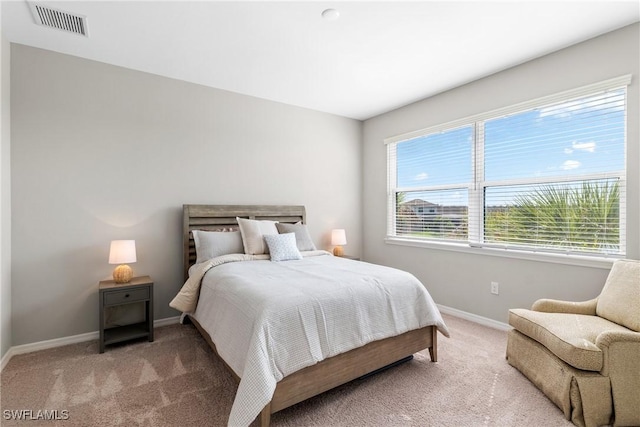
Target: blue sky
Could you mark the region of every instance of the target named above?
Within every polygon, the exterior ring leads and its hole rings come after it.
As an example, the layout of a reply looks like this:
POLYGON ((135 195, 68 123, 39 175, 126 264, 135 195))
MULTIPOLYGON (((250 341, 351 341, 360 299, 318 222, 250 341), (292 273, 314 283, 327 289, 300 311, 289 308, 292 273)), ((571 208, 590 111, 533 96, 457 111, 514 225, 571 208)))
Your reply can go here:
MULTIPOLYGON (((526 112, 514 114, 485 122, 485 181, 497 181, 539 177, 576 176, 624 169, 624 89, 556 104, 526 112)), ((472 181, 472 126, 460 128, 402 142, 397 145, 398 173, 398 187, 404 188, 453 184, 467 184, 472 181), (415 161, 416 156, 422 160, 415 161)), ((407 193, 406 200, 419 198, 440 204, 467 204, 466 190, 448 190, 428 193, 407 193)))

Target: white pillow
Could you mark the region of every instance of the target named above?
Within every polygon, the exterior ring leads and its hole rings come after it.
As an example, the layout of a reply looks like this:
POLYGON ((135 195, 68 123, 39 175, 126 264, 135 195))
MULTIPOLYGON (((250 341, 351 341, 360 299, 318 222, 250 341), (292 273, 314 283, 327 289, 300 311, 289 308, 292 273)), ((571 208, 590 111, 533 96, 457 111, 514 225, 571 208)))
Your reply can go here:
POLYGON ((303 259, 297 247, 295 233, 285 233, 287 234, 265 235, 264 238, 270 251, 271 261, 277 262, 279 261, 296 260, 303 259))
POLYGON ((278 221, 258 220, 253 220, 236 217, 241 234, 245 253, 252 255, 269 253, 269 249, 264 240, 264 235, 278 234, 278 231, 275 225, 278 221))
POLYGON ((244 253, 244 248, 240 231, 220 232, 215 232, 199 230, 192 230, 196 251, 196 264, 203 262, 215 257, 228 254, 244 253))

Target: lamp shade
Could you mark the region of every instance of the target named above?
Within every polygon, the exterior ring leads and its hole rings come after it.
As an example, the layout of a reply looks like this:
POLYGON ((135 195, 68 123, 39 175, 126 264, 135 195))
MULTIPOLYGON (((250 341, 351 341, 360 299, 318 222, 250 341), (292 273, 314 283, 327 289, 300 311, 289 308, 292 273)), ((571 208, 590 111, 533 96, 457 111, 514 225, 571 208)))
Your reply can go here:
POLYGON ((331 240, 331 244, 335 246, 336 245, 346 245, 347 243, 346 237, 346 233, 344 229, 334 229, 333 231, 332 229, 331 240))
POLYGON ((109 258, 109 264, 122 264, 133 263, 137 261, 136 255, 135 240, 115 240, 111 241, 109 258))

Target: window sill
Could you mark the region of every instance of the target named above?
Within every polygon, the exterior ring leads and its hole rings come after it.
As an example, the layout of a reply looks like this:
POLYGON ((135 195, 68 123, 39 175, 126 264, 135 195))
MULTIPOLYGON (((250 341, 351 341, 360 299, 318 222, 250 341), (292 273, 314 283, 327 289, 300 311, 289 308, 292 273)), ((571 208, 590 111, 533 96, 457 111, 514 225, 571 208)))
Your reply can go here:
POLYGON ((435 242, 407 238, 393 237, 385 237, 385 244, 415 247, 464 253, 486 256, 493 256, 534 261, 588 267, 593 268, 610 269, 615 259, 602 257, 543 253, 537 252, 521 251, 510 249, 502 249, 482 247, 472 247, 465 243, 435 242))

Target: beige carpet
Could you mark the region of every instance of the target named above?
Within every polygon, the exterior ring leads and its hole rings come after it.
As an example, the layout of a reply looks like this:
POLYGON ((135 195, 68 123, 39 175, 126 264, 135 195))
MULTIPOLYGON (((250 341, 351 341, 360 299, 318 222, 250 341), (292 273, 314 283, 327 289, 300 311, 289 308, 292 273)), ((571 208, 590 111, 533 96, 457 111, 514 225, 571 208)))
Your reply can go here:
MULTIPOLYGON (((104 354, 97 354, 97 342, 82 343, 13 357, 1 374, 1 426, 23 425, 104 426, 225 426, 236 388, 235 382, 192 326, 173 325, 156 329, 155 343, 139 342, 108 348, 104 354), (35 418, 38 410, 68 410, 68 421, 11 421, 6 419, 6 410, 32 410, 35 418)), ((488 328, 450 316, 444 316, 453 338, 439 337, 439 363, 430 363, 427 351, 417 354, 414 360, 364 380, 358 380, 275 414, 272 418, 273 426, 572 426, 556 407, 505 360, 506 333, 488 328)))

